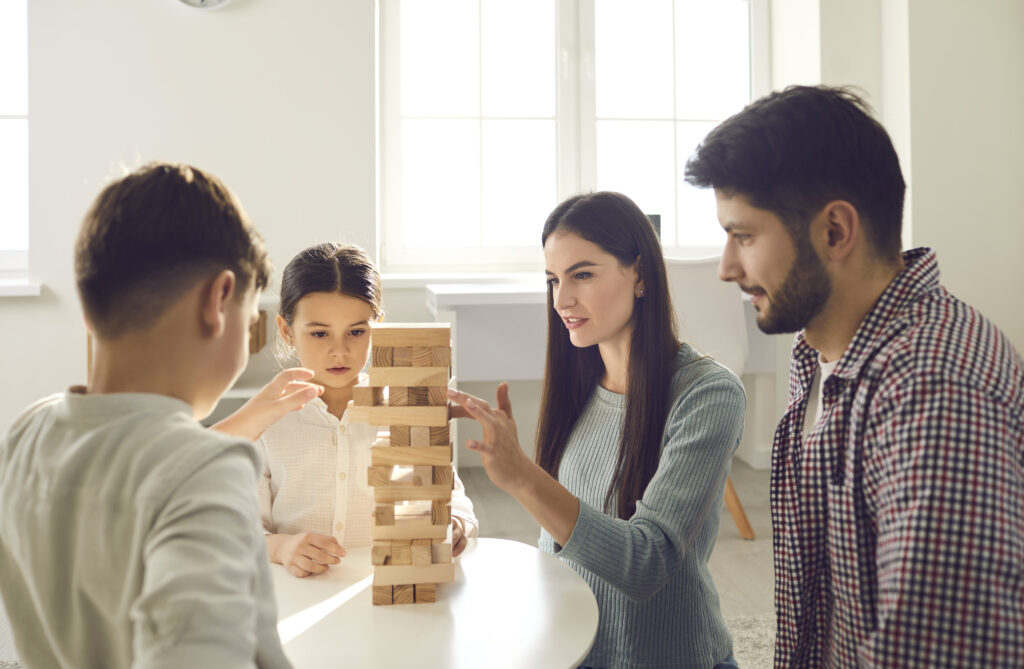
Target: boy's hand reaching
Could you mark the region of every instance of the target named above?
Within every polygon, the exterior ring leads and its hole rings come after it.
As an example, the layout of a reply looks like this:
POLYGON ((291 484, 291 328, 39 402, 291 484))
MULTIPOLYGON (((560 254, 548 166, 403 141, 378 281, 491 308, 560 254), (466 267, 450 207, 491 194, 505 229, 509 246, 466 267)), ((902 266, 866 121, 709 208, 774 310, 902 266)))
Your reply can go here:
POLYGON ((268 553, 271 562, 283 565, 293 575, 300 578, 325 572, 330 566, 339 563, 346 552, 334 537, 307 532, 296 534, 274 534, 266 536, 268 553))
POLYGON ((297 367, 283 370, 233 414, 212 426, 215 430, 256 441, 266 429, 291 411, 299 409, 323 392, 323 386, 310 382, 315 373, 311 370, 297 367))

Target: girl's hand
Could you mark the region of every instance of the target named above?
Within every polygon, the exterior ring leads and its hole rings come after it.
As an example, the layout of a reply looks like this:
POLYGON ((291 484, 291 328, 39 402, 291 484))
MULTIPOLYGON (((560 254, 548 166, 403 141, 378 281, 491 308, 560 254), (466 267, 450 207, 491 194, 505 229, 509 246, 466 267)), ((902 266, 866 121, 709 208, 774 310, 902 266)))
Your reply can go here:
POLYGON ((479 453, 488 476, 496 486, 514 495, 524 486, 533 468, 533 464, 523 451, 518 441, 516 426, 512 416, 512 409, 508 394, 508 384, 503 382, 497 388, 497 409, 493 409, 483 400, 452 389, 448 389, 447 398, 466 411, 469 417, 478 421, 483 429, 483 441, 467 440, 467 447, 479 453))
POLYGON ((293 575, 300 578, 313 574, 324 573, 332 564, 338 564, 346 553, 334 537, 307 532, 296 534, 279 534, 267 536, 267 548, 271 562, 281 564, 293 575))
POLYGON ((214 425, 212 429, 256 441, 266 429, 291 411, 299 409, 317 396, 323 393, 323 386, 309 382, 315 374, 312 370, 303 368, 289 368, 279 373, 265 386, 233 414, 214 425))
POLYGON ((452 516, 452 556, 455 557, 465 550, 468 544, 468 541, 465 535, 465 527, 462 518, 452 516))

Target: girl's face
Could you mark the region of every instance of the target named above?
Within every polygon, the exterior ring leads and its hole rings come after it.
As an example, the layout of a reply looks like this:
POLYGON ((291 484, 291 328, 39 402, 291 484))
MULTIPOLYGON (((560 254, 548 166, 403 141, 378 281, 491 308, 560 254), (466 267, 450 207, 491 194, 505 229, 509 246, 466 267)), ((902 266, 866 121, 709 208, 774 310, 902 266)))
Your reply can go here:
POLYGON ((547 278, 552 287, 553 306, 568 330, 571 343, 580 348, 599 344, 628 345, 633 329, 632 320, 635 294, 642 286, 634 265, 625 266, 599 246, 572 232, 556 231, 549 236, 544 245, 547 278))
POLYGON ((370 354, 370 324, 374 317, 373 309, 361 299, 336 293, 317 292, 305 295, 298 301, 291 326, 279 315, 276 321, 283 340, 294 347, 302 366, 315 370, 313 381, 329 388, 341 388, 356 384, 360 370, 365 366, 370 354))

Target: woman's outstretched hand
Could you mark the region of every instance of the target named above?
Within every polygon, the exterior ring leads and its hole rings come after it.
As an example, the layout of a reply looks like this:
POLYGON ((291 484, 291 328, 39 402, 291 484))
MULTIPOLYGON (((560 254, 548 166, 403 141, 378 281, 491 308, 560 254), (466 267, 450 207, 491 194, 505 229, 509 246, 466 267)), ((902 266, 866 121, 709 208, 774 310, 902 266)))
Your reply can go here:
POLYGON ((508 393, 508 384, 503 382, 497 388, 497 408, 492 408, 481 399, 449 388, 447 397, 453 403, 450 413, 453 417, 468 417, 478 421, 483 429, 483 440, 467 440, 467 446, 481 455, 486 472, 494 484, 514 497, 552 536, 558 544, 565 545, 568 541, 579 516, 580 504, 578 499, 525 454, 520 446, 508 393))
POLYGON ((290 412, 299 409, 323 392, 323 386, 309 382, 314 376, 313 370, 302 368, 290 368, 282 371, 234 413, 211 427, 224 433, 256 441, 266 429, 290 412))
POLYGON ((470 417, 481 425, 483 432, 483 440, 467 440, 467 447, 481 455, 483 465, 493 483, 507 492, 513 493, 524 486, 534 465, 523 451, 519 443, 508 392, 508 384, 503 382, 497 388, 497 408, 491 408, 488 403, 476 397, 452 389, 448 390, 448 399, 454 403, 452 414, 456 417, 470 417))

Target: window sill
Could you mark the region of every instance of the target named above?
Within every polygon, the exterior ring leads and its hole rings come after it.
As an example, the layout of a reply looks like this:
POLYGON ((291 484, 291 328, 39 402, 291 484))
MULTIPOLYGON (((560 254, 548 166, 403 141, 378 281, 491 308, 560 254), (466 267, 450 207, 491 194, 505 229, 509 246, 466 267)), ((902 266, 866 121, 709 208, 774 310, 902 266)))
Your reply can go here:
POLYGON ((0 278, 0 298, 13 297, 39 297, 42 293, 43 284, 39 282, 34 282, 24 278, 0 278))
POLYGON ((385 273, 381 276, 385 294, 388 289, 419 288, 424 288, 429 285, 464 284, 493 284, 521 286, 526 285, 533 285, 544 289, 546 278, 541 272, 508 272, 504 273, 385 273))

